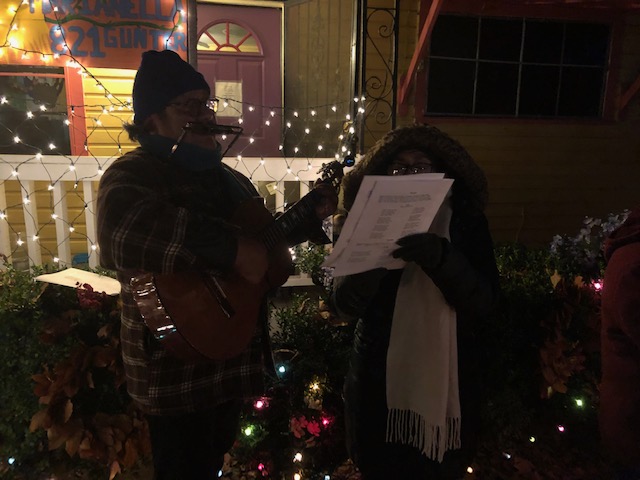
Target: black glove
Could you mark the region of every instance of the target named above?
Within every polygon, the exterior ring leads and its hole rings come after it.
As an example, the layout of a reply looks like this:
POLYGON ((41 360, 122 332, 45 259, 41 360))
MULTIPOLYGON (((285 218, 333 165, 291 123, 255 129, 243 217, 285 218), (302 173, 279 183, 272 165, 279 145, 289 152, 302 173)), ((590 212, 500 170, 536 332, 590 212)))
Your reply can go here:
POLYGON ((420 266, 425 270, 432 270, 438 267, 442 264, 448 245, 448 240, 433 233, 417 233, 400 238, 396 243, 400 246, 391 253, 394 258, 400 258, 407 262, 414 262, 420 266))

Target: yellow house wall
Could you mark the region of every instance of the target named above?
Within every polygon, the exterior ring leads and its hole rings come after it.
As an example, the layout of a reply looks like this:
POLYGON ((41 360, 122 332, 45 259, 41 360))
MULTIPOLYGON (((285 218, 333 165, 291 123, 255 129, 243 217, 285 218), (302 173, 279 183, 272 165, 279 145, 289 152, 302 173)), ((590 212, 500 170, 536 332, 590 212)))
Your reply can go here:
POLYGON ((96 156, 117 156, 133 149, 138 145, 130 141, 127 135, 123 130, 123 123, 132 121, 132 112, 131 107, 123 106, 124 102, 131 106, 131 95, 135 70, 98 68, 92 68, 90 76, 83 77, 83 87, 85 102, 85 110, 88 138, 89 151, 96 156), (113 96, 110 100, 105 96, 109 93, 113 96), (99 84, 103 85, 105 89, 98 87, 99 84), (105 108, 107 113, 102 113, 105 108), (100 126, 96 121, 100 120, 100 126))

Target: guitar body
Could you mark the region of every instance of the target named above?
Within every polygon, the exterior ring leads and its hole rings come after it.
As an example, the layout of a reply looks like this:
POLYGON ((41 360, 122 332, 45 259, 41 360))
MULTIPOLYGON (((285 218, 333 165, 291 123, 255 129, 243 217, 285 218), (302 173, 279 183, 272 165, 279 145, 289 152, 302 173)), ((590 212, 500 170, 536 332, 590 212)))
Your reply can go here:
MULTIPOLYGON (((265 294, 270 290, 285 283, 294 268, 287 244, 281 244, 269 250, 269 268, 264 280, 258 284, 253 284, 233 273, 226 278, 213 276, 205 272, 189 271, 166 274, 146 273, 131 279, 132 291, 146 325, 160 342, 175 356, 186 361, 223 360, 236 356, 246 348, 255 332, 257 322, 265 294)), ((270 213, 264 208, 262 199, 252 199, 241 204, 234 214, 233 223, 240 226, 245 234, 256 235, 274 221, 270 213)))
MULTIPOLYGON (((285 240, 274 234, 274 218, 265 207, 263 198, 254 198, 242 203, 235 211, 231 222, 240 227, 244 235, 260 238, 268 248, 269 267, 261 283, 253 284, 233 272, 225 277, 215 276, 205 271, 189 271, 167 274, 144 273, 131 279, 132 293, 145 323, 155 337, 172 355, 185 361, 225 360, 238 355, 246 349, 255 333, 257 321, 267 292, 285 283, 294 270, 291 254, 285 240)), ((333 162, 330 166, 334 171, 333 176, 338 185, 342 175, 342 167, 333 162)), ((302 205, 300 209, 307 208, 305 215, 310 213, 310 207, 302 205)), ((295 218, 293 211, 289 218, 295 218)), ((286 226, 288 221, 281 221, 286 226)))

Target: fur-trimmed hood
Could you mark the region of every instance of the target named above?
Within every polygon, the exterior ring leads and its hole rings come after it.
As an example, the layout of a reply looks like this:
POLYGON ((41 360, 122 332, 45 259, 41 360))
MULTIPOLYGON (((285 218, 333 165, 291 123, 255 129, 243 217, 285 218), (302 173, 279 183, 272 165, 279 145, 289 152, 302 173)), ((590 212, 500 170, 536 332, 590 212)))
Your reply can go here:
POLYGON ((435 127, 426 125, 415 125, 396 128, 388 133, 371 148, 351 171, 343 178, 344 206, 347 211, 351 208, 363 179, 364 175, 386 175, 388 167, 397 153, 403 150, 412 149, 422 151, 450 177, 454 179, 453 192, 454 207, 463 205, 473 213, 483 212, 488 198, 488 188, 486 178, 482 170, 476 163, 460 143, 435 127))

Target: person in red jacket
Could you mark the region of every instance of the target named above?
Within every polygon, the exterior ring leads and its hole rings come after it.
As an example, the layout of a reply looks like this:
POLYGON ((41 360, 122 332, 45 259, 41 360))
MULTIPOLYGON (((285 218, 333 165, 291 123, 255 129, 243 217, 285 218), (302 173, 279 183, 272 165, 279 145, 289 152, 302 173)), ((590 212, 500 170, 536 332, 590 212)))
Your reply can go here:
POLYGON ((602 374, 599 419, 602 439, 605 449, 618 468, 618 480, 640 480, 640 275, 640 206, 632 211, 625 222, 612 233, 605 243, 605 258, 607 263, 602 294, 602 374))

